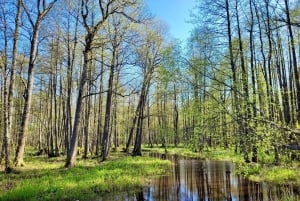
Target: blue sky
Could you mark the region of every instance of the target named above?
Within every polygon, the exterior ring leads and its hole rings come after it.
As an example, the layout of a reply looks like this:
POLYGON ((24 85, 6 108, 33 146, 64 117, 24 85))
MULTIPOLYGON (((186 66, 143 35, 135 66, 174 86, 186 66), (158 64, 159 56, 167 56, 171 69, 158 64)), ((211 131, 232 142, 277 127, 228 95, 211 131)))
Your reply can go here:
POLYGON ((192 28, 192 25, 187 22, 190 18, 190 13, 195 4, 195 0, 145 0, 146 5, 148 6, 152 14, 156 17, 167 23, 169 27, 169 31, 172 37, 178 38, 182 40, 183 40, 187 39, 192 28))

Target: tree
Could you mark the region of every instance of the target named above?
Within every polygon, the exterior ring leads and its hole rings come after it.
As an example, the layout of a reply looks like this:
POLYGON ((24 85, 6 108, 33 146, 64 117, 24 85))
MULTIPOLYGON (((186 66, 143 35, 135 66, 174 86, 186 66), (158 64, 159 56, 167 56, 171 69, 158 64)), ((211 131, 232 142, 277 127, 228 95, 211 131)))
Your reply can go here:
POLYGON ((12 116, 13 94, 15 78, 15 72, 17 60, 17 50, 19 38, 19 33, 21 8, 21 0, 17 0, 17 11, 15 17, 15 28, 13 40, 12 61, 10 73, 10 81, 7 99, 7 106, 5 112, 4 130, 5 130, 4 138, 5 152, 6 157, 5 158, 5 172, 9 173, 11 171, 10 150, 11 132, 12 120, 12 116))
POLYGON ((31 103, 34 78, 34 68, 38 53, 37 48, 38 50, 38 45, 40 30, 43 21, 49 12, 53 7, 57 0, 54 0, 47 4, 45 0, 41 1, 42 0, 37 0, 36 10, 37 14, 35 19, 33 19, 34 15, 30 12, 25 3, 22 0, 22 5, 31 25, 32 29, 32 34, 30 44, 30 55, 28 67, 28 75, 26 88, 24 94, 25 103, 24 105, 22 117, 21 126, 19 131, 19 135, 18 142, 16 150, 16 155, 14 160, 15 166, 20 166, 24 165, 24 154, 26 138, 26 130, 28 126, 30 110, 31 103))
MULTIPOLYGON (((3 128, 4 134, 3 143, 5 159, 5 172, 9 174, 12 170, 10 153, 11 139, 12 115, 13 94, 15 78, 15 74, 17 54, 17 50, 19 37, 19 33, 21 8, 21 0, 17 0, 16 3, 16 8, 14 28, 13 43, 12 58, 11 67, 8 71, 7 45, 8 39, 6 34, 8 22, 6 20, 5 13, 3 12, 4 26, 5 46, 4 44, 5 49, 4 64, 4 70, 6 75, 4 77, 4 100, 3 107, 4 105, 3 111, 4 115, 3 122, 3 128), (8 85, 8 78, 10 81, 8 85)), ((4 9, 2 6, 6 5, 1 5, 1 10, 4 11, 4 9)))
POLYGON ((106 99, 105 114, 103 134, 102 141, 102 149, 101 153, 102 161, 106 160, 108 154, 110 142, 110 136, 109 132, 110 128, 111 120, 112 100, 113 96, 116 92, 114 88, 114 85, 116 74, 119 70, 118 70, 122 64, 123 63, 121 55, 123 50, 122 49, 122 42, 127 30, 126 22, 121 19, 123 18, 118 18, 118 16, 113 16, 111 24, 108 25, 108 34, 111 47, 111 60, 109 66, 110 67, 109 72, 108 87, 106 99))
POLYGON ((92 23, 89 22, 91 15, 89 6, 91 5, 88 0, 82 0, 81 9, 81 14, 85 31, 86 31, 84 48, 83 55, 83 63, 82 70, 79 83, 77 100, 76 101, 76 106, 72 133, 70 141, 70 148, 67 157, 65 167, 73 167, 75 164, 76 155, 77 151, 78 137, 79 126, 81 119, 82 103, 85 92, 85 86, 87 82, 87 76, 90 69, 91 57, 92 50, 94 47, 94 41, 96 37, 100 30, 112 15, 122 15, 128 18, 132 18, 128 14, 126 10, 130 8, 134 9, 133 8, 138 5, 138 0, 131 0, 119 2, 114 0, 105 1, 101 0, 99 1, 97 6, 100 11, 100 15, 98 19, 94 19, 92 23))
POLYGON ((146 27, 146 32, 141 35, 141 40, 142 39, 136 48, 136 52, 137 64, 141 67, 143 79, 142 82, 142 86, 139 97, 138 104, 136 109, 137 113, 137 117, 136 133, 134 147, 132 154, 133 156, 142 155, 141 149, 142 139, 143 125, 145 117, 144 116, 145 112, 144 111, 147 101, 150 85, 154 71, 161 61, 161 53, 163 46, 163 36, 161 32, 161 27, 156 27, 152 24, 150 24, 150 27, 146 27))

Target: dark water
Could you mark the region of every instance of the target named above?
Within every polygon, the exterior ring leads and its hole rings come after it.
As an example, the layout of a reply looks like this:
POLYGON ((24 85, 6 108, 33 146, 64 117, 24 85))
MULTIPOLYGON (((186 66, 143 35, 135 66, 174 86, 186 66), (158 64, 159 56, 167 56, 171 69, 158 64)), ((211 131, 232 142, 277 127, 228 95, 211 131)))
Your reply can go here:
MULTIPOLYGON (((117 200, 132 201, 280 201, 289 201, 291 200, 296 201, 296 196, 300 195, 299 189, 289 185, 282 186, 268 185, 264 183, 253 182, 240 176, 234 175, 235 165, 231 162, 209 161, 204 161, 193 159, 186 159, 176 156, 168 156, 168 159, 173 161, 175 165, 174 166, 171 174, 157 178, 152 180, 143 187, 135 192, 124 192, 116 194, 111 194, 98 199, 100 201, 113 201, 117 200)), ((160 155, 155 155, 155 157, 163 157, 160 155)))

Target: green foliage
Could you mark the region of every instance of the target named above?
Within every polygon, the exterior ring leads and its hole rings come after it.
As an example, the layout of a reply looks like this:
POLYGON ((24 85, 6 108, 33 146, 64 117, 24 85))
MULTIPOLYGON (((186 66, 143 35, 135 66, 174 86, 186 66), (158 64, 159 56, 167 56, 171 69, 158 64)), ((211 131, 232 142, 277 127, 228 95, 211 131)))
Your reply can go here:
POLYGON ((300 185, 300 172, 298 167, 294 166, 289 167, 281 166, 268 166, 255 163, 248 163, 250 164, 242 163, 238 163, 236 173, 244 176, 249 178, 251 180, 260 182, 263 181, 276 184, 293 184, 300 185))
MULTIPOLYGON (((254 163, 246 164, 248 163, 239 163, 238 162, 237 167, 236 173, 242 175, 246 177, 249 177, 254 175, 258 175, 261 171, 261 169, 262 169, 260 164, 254 163)), ((254 181, 255 180, 253 176, 254 181)))
POLYGON ((262 175, 264 175, 264 180, 270 182, 280 184, 296 183, 300 184, 300 174, 299 169, 297 172, 297 170, 284 167, 271 167, 273 168, 264 169, 266 170, 262 171, 262 175))
POLYGON ((0 175, 0 178, 4 186, 11 185, 11 190, 0 189, 0 200, 86 200, 90 200, 102 193, 121 191, 133 190, 143 184, 144 178, 148 178, 154 175, 159 175, 165 172, 170 166, 170 162, 148 157, 124 157, 98 164, 92 161, 79 161, 76 168, 68 169, 61 168, 65 162, 62 158, 58 160, 49 160, 39 157, 35 157, 28 163, 29 167, 17 174, 5 175, 0 175))

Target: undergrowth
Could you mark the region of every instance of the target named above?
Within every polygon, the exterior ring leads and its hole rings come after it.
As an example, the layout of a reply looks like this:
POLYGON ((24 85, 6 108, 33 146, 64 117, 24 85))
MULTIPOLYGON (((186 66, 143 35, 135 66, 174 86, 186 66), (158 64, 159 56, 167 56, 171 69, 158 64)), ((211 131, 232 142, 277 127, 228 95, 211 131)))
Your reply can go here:
POLYGON ((45 200, 90 200, 104 193, 124 191, 130 191, 143 185, 152 176, 164 174, 170 168, 170 162, 166 160, 161 160, 148 157, 134 157, 128 156, 106 161, 99 164, 93 160, 79 161, 76 167, 69 169, 63 168, 64 162, 64 158, 55 158, 49 159, 40 157, 31 157, 27 158, 27 162, 25 168, 17 169, 15 173, 6 175, 1 173, 0 178, 0 200, 7 201, 12 200, 16 201, 45 200))

